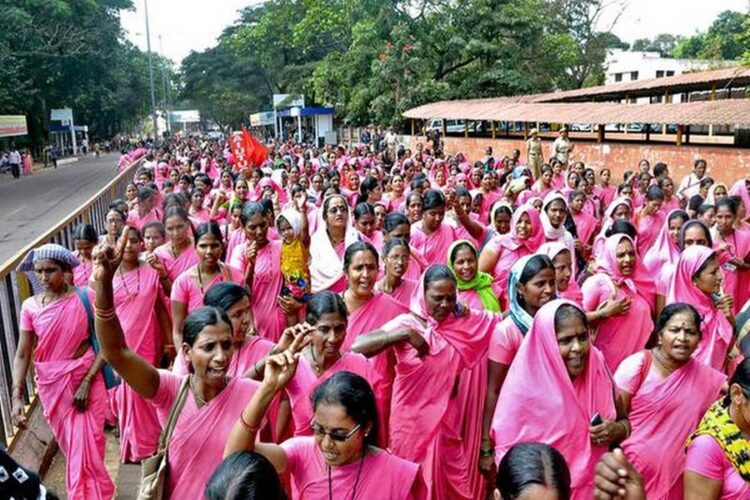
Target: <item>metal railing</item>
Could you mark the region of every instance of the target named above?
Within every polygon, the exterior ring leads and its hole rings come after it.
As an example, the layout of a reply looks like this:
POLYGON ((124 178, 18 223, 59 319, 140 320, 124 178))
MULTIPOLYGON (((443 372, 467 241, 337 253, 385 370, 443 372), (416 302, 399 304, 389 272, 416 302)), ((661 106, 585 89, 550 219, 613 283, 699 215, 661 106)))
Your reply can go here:
MULTIPOLYGON (((133 174, 143 160, 143 157, 132 163, 103 188, 90 198, 79 208, 24 248, 0 266, 0 443, 8 448, 14 433, 11 417, 12 368, 19 335, 19 324, 21 303, 32 294, 28 280, 24 274, 14 272, 28 251, 45 243, 55 243, 73 249, 73 230, 80 223, 92 224, 98 230, 105 228, 105 220, 111 201, 124 195, 126 184, 133 179, 133 174)), ((33 362, 26 383, 27 404, 36 399, 36 389, 33 378, 33 362)))

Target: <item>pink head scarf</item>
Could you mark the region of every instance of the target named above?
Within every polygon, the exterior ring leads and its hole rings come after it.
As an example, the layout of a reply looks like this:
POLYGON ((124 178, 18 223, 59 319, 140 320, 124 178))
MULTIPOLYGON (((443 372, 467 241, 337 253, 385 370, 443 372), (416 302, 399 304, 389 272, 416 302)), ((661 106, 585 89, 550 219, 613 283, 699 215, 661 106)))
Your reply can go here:
MULTIPOLYGON (((572 486, 576 490, 590 490, 594 474, 594 464, 606 450, 606 446, 593 446, 588 429, 591 419, 596 413, 609 420, 616 420, 614 385, 601 353, 590 343, 583 374, 572 381, 562 358, 555 330, 555 315, 560 307, 566 304, 581 308, 568 300, 553 300, 538 311, 509 371, 499 396, 491 433, 495 442, 496 458, 498 462, 512 446, 520 442, 540 442, 553 446, 565 457, 570 469, 572 486)), ((573 498, 586 498, 583 494, 573 498)))
POLYGON ((529 252, 535 253, 544 242, 545 238, 542 228, 539 213, 532 205, 526 204, 517 208, 512 217, 510 231, 508 234, 501 236, 500 245, 512 251, 516 250, 522 246, 526 247, 529 252), (516 226, 518 222, 523 214, 527 214, 531 223, 531 234, 525 240, 519 238, 516 232, 516 226))
POLYGON ((616 255, 617 251, 617 246, 624 240, 630 241, 635 251, 637 245, 628 235, 619 233, 606 238, 602 252, 595 264, 595 272, 601 272, 609 276, 616 285, 620 286, 625 285, 632 293, 640 295, 646 300, 653 310, 656 290, 655 286, 654 279, 650 277, 643 267, 637 254, 633 271, 630 276, 624 276, 618 268, 616 255))
POLYGON ((746 210, 750 212, 750 192, 748 192, 747 181, 746 179, 741 179, 734 183, 729 191, 729 196, 739 196, 742 200, 745 206, 746 210))
POLYGON ((667 296, 667 303, 683 302, 693 305, 704 318, 718 313, 711 297, 696 287, 693 282, 693 277, 703 264, 715 255, 715 250, 701 245, 693 245, 684 249, 677 262, 667 296))
POLYGON ((668 215, 654 242, 645 255, 643 259, 643 264, 647 271, 653 275, 658 275, 665 264, 674 264, 680 256, 680 250, 671 237, 669 227, 670 223, 670 219, 678 214, 682 215, 684 224, 689 218, 683 210, 672 210, 668 215))

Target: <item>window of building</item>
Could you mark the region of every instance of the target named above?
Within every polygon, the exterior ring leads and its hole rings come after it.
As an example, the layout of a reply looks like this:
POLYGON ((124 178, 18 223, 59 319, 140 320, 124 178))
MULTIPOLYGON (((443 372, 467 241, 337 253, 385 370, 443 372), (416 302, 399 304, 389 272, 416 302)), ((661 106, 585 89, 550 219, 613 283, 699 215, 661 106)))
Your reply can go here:
POLYGON ((615 76, 615 82, 621 82, 623 74, 621 73, 615 73, 614 78, 615 76))
POLYGON ((676 73, 672 70, 668 70, 670 71, 666 71, 666 76, 669 77, 676 75, 674 74, 676 73))
POLYGON ((665 76, 665 71, 663 70, 657 70, 656 73, 656 78, 661 78, 665 76))
POLYGON ((630 74, 630 80, 633 81, 638 80, 639 71, 632 71, 630 74))

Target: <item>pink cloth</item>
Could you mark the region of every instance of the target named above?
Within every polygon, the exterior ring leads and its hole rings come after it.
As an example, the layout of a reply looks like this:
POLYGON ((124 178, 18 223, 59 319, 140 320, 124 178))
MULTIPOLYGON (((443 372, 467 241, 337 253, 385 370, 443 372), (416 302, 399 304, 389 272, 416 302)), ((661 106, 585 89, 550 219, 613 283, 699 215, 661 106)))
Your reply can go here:
POLYGON ((524 336, 520 329, 514 322, 511 317, 506 317, 498 324, 492 333, 489 349, 489 359, 494 362, 509 366, 511 365, 523 341, 524 336))
POLYGON ((741 309, 747 299, 750 298, 750 270, 741 269, 728 262, 731 258, 737 257, 744 261, 750 257, 750 231, 739 229, 735 229, 732 235, 725 238, 720 235, 718 231, 714 228, 712 235, 715 249, 724 244, 729 245, 729 249, 721 256, 722 271, 724 276, 724 281, 723 286, 726 293, 731 295, 734 299, 734 310, 735 314, 741 309))
MULTIPOLYGON (((380 381, 380 377, 368 359, 359 353, 343 352, 341 357, 323 373, 318 377, 309 362, 304 355, 300 357, 296 372, 293 378, 286 387, 286 391, 289 397, 294 425, 294 436, 312 436, 310 425, 313 416, 313 410, 311 400, 312 395, 316 387, 338 372, 347 371, 362 376, 373 387, 380 381)), ((378 408, 382 406, 382 401, 378 400, 378 408)))
POLYGON ((575 215, 571 209, 570 213, 576 226, 578 240, 584 245, 589 245, 592 241, 593 236, 599 223, 598 219, 591 215, 583 211, 575 215))
POLYGON ((566 301, 554 300, 541 308, 536 314, 531 328, 517 354, 516 361, 511 365, 500 393, 490 432, 496 447, 497 464, 512 446, 521 442, 540 442, 553 446, 566 458, 571 474, 572 499, 589 500, 592 496, 595 464, 607 450, 606 446, 593 446, 589 432, 590 419, 596 413, 609 420, 615 420, 614 385, 601 353, 592 345, 588 354, 584 373, 572 381, 561 356, 554 326, 554 314, 566 301))
POLYGON ((660 231, 666 222, 666 218, 663 212, 657 211, 655 214, 646 216, 638 216, 637 230, 638 238, 637 245, 638 255, 643 256, 653 245, 660 233, 660 231))
POLYGON ((392 298, 404 306, 408 307, 411 302, 411 300, 415 293, 419 282, 405 277, 404 277, 400 286, 397 288, 390 294, 392 298))
POLYGON ((631 218, 630 222, 632 222, 633 207, 633 203, 631 199, 625 196, 619 196, 608 205, 603 217, 601 227, 599 232, 595 238, 592 247, 592 257, 594 260, 598 260, 604 243, 606 231, 610 228, 614 221, 614 213, 619 206, 624 205, 630 208, 631 218))
MULTIPOLYGON (((251 297, 251 304, 259 335, 277 343, 286 325, 286 317, 278 303, 278 298, 281 292, 283 283, 283 276, 281 272, 281 251, 282 243, 279 239, 268 243, 257 251, 256 256, 251 297)), ((230 258, 230 266, 240 271, 243 277, 248 266, 246 255, 247 241, 236 246, 230 258)))
POLYGON ((418 250, 410 246, 410 254, 409 263, 406 272, 403 277, 403 278, 418 282, 423 272, 428 266, 427 262, 418 250))
POLYGON ((172 247, 170 243, 167 243, 158 247, 154 250, 154 254, 158 257, 164 265, 169 278, 173 283, 178 276, 191 267, 197 264, 199 260, 196 250, 193 246, 189 246, 178 256, 174 257, 172 253, 172 247))
MULTIPOLYGON (((123 274, 116 273, 113 280, 114 302, 119 320, 129 348, 153 366, 157 365, 162 350, 159 324, 155 311, 155 303, 159 298, 160 284, 158 275, 148 264, 141 264, 138 268, 123 274)), ((125 462, 137 462, 153 454, 156 450, 161 427, 157 417, 155 407, 136 392, 127 384, 121 383, 114 389, 113 410, 117 417, 120 431, 120 461, 125 462)))
POLYGON ((669 218, 673 212, 670 212, 663 222, 653 243, 647 252, 643 256, 643 264, 645 268, 651 276, 658 276, 663 266, 669 264, 674 264, 679 257, 680 252, 678 246, 671 238, 669 228, 669 218))
POLYGON ((631 436, 620 445, 629 460, 644 477, 646 493, 649 498, 683 498, 683 472, 685 465, 684 445, 687 438, 699 423, 703 415, 719 396, 722 385, 726 379, 725 375, 692 359, 664 379, 659 372, 654 361, 644 379, 641 375, 646 356, 652 356, 649 351, 641 351, 625 359, 619 366, 614 378, 618 388, 632 396, 629 418, 632 428, 631 436), (658 439, 658 446, 653 445, 658 439))
POLYGON ((616 234, 606 240, 600 259, 596 266, 596 274, 587 279, 582 288, 584 309, 589 312, 597 310, 605 301, 618 300, 627 297, 631 302, 628 314, 612 316, 597 322, 597 333, 594 342, 603 355, 611 371, 614 372, 621 361, 630 355, 643 349, 653 329, 652 310, 655 305, 655 287, 652 280, 638 269, 641 264, 637 261, 632 276, 625 277, 618 271, 616 260, 616 249, 620 242, 626 239, 632 243, 629 237, 623 234, 616 234))
MULTIPOLYGON (((233 378, 218 395, 201 408, 197 407, 195 396, 190 392, 180 413, 169 443, 167 497, 174 499, 202 498, 206 483, 217 466, 222 462, 224 449, 228 436, 238 417, 257 389, 259 383, 245 378, 233 378)), ((183 379, 165 370, 159 370, 160 384, 152 403, 156 406, 160 421, 164 423, 177 396, 183 379)))
POLYGON ((73 268, 73 282, 76 287, 83 287, 87 286, 92 272, 93 266, 92 261, 88 260, 89 261, 84 260, 74 252, 79 260, 79 265, 73 268))
MULTIPOLYGON (((564 290, 557 290, 557 298, 566 299, 576 303, 580 306, 583 301, 583 295, 580 287, 574 278, 574 277, 571 273, 567 288, 564 290)), ((539 252, 548 256, 550 260, 554 260, 558 254, 564 250, 569 250, 565 244, 561 242, 554 242, 550 243, 546 243, 540 247, 539 252)), ((571 272, 572 274, 572 261, 571 263, 571 272)))
POLYGON ((750 482, 746 482, 740 475, 724 453, 721 447, 711 435, 699 435, 690 444, 687 451, 685 470, 696 473, 709 479, 722 482, 719 500, 745 500, 750 497, 750 482))
POLYGON ((246 240, 245 232, 243 227, 235 229, 230 229, 229 234, 225 236, 227 244, 226 255, 228 259, 232 256, 234 248, 239 245, 245 242, 246 240))
POLYGON ((127 217, 126 224, 131 227, 135 227, 138 231, 142 232, 144 226, 151 222, 161 221, 161 215, 157 209, 155 208, 142 216, 139 213, 139 208, 134 209, 129 211, 127 217))
POLYGON ((72 294, 41 308, 33 296, 22 302, 20 329, 35 333, 34 365, 39 397, 41 401, 44 414, 66 459, 66 481, 68 498, 109 499, 113 497, 115 489, 104 463, 105 451, 104 421, 108 408, 107 396, 102 376, 98 374, 91 384, 87 410, 80 412, 73 408, 74 394, 95 359, 93 350, 89 349, 79 358, 72 357, 82 343, 88 342, 88 322, 84 307, 77 294, 72 294))
POLYGON ((194 310, 203 306, 204 295, 214 284, 226 281, 230 281, 241 285, 243 281, 242 273, 231 266, 222 265, 222 270, 208 282, 204 283, 202 291, 195 277, 191 276, 186 272, 180 275, 173 283, 170 297, 173 302, 179 302, 186 305, 188 314, 194 310))
POLYGON ((286 455, 286 471, 290 473, 300 500, 317 500, 325 498, 331 493, 333 498, 357 500, 385 499, 402 500, 420 500, 424 498, 420 482, 418 465, 379 449, 366 455, 361 468, 359 460, 339 467, 331 468, 330 483, 326 464, 313 437, 295 437, 280 444, 286 455), (356 486, 356 496, 352 497, 356 486))
POLYGON ((617 195, 617 189, 615 186, 609 185, 605 188, 600 185, 596 185, 593 189, 594 194, 599 197, 602 201, 603 206, 609 206, 612 201, 614 200, 617 195))
POLYGON ((454 228, 450 226, 447 222, 443 221, 438 229, 429 235, 424 232, 422 228, 422 220, 411 226, 411 236, 410 243, 425 259, 428 263, 433 264, 438 263, 445 264, 448 249, 453 242, 459 239, 454 228))
POLYGON ((421 283, 411 306, 412 314, 403 314, 383 326, 384 331, 393 331, 403 328, 412 328, 423 336, 430 348, 429 354, 421 359, 411 344, 403 343, 394 346, 397 360, 390 420, 390 447, 397 455, 420 464, 424 481, 430 498, 473 499, 476 493, 475 472, 478 449, 469 449, 466 438, 475 431, 464 426, 479 426, 481 421, 462 422, 464 415, 471 415, 480 409, 463 407, 472 397, 463 392, 471 389, 461 380, 464 373, 485 360, 490 334, 498 320, 491 313, 469 309, 466 315, 459 317, 452 316, 439 323, 427 315, 423 287, 421 283))
POLYGON ((544 242, 545 238, 538 211, 532 205, 524 205, 517 208, 513 215, 509 233, 502 235, 495 235, 486 245, 499 252, 499 257, 491 273, 493 277, 493 289, 499 300, 502 308, 506 307, 508 303, 506 288, 512 264, 522 257, 535 253, 544 242), (531 234, 525 239, 520 239, 516 231, 516 226, 522 215, 527 214, 531 223, 531 234))
POLYGON ((667 303, 681 302, 691 304, 702 317, 701 325, 702 337, 700 343, 693 356, 701 362, 718 370, 723 370, 733 337, 733 331, 732 326, 721 311, 715 307, 711 296, 698 289, 692 282, 693 276, 706 260, 715 255, 713 250, 704 246, 695 245, 685 248, 678 260, 670 284, 667 296, 667 303))

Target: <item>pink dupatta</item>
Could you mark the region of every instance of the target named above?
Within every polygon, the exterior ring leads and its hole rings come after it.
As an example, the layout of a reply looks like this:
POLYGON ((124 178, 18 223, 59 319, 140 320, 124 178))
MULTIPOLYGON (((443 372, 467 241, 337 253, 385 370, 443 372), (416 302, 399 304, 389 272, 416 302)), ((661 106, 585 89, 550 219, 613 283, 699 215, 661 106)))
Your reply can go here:
POLYGON ((669 222, 670 218, 676 211, 672 210, 665 219, 653 244, 643 257, 643 265, 650 275, 654 276, 658 276, 661 272, 663 266, 675 263, 679 257, 680 253, 676 243, 672 239, 669 228, 669 222))
POLYGON ((718 370, 723 370, 727 356, 733 342, 733 328, 722 312, 715 307, 712 297, 697 288, 692 281, 693 276, 707 260, 715 256, 715 252, 711 249, 700 245, 694 245, 685 248, 677 262, 670 284, 667 296, 667 303, 683 302, 692 305, 702 317, 701 330, 703 334, 700 343, 693 356, 701 362, 718 370))
POLYGON ((571 301, 554 300, 542 307, 536 314, 532 325, 511 365, 499 396, 491 431, 496 447, 496 459, 498 463, 512 446, 521 442, 540 442, 553 446, 565 457, 570 470, 573 499, 589 500, 592 496, 595 464, 607 450, 606 446, 593 446, 589 432, 590 421, 596 412, 608 420, 616 420, 614 385, 602 356, 594 346, 589 349, 584 374, 572 381, 561 356, 554 326, 554 317, 559 307, 571 301))
POLYGON ((428 263, 445 263, 448 248, 457 238, 454 229, 447 222, 443 221, 438 229, 429 235, 425 233, 422 227, 422 220, 411 226, 411 236, 410 243, 417 251, 421 255, 425 258, 428 263))

